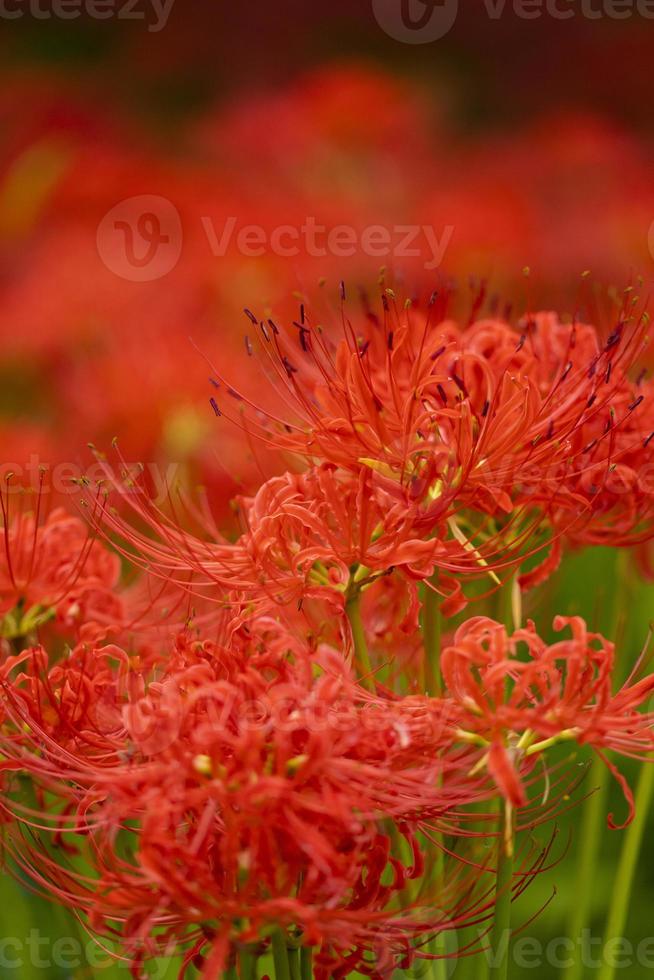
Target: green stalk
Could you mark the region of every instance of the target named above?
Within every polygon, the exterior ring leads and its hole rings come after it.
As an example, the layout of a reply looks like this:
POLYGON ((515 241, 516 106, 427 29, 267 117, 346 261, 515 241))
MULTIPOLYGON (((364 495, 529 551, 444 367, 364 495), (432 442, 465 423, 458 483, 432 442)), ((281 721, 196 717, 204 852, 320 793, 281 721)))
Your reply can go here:
POLYGON ((299 949, 296 947, 288 947, 287 951, 289 966, 290 968, 291 980, 300 980, 300 960, 299 949))
MULTIPOLYGON (((590 920, 595 879, 603 833, 609 784, 609 772, 600 759, 594 758, 588 775, 589 785, 596 790, 584 801, 575 875, 575 894, 568 935, 573 945, 570 966, 563 972, 562 980, 582 980, 584 972, 580 939, 590 920)), ((615 574, 616 584, 607 635, 614 640, 623 606, 628 573, 628 552, 623 549, 618 551, 616 558, 615 574)), ((616 678, 622 673, 619 669, 620 663, 616 655, 616 678)))
POLYGON ((608 790, 608 771, 600 759, 594 758, 588 774, 589 786, 598 788, 584 801, 579 839, 580 843, 575 875, 574 901, 570 921, 569 937, 574 945, 569 966, 564 971, 562 980, 582 980, 584 968, 581 946, 579 940, 590 919, 593 895, 593 888, 581 883, 593 884, 604 827, 608 790))
POLYGON ((291 980, 291 973, 285 931, 277 929, 272 933, 271 942, 275 974, 275 980, 291 980))
POLYGON ((423 621, 422 625, 425 660, 425 684, 426 692, 433 696, 440 696, 442 692, 442 680, 440 670, 440 660, 442 629, 442 622, 440 610, 439 596, 433 588, 425 584, 423 594, 423 621))
POLYGON ((255 980, 256 976, 256 969, 257 959, 252 946, 247 945, 242 948, 239 955, 239 970, 240 980, 255 980))
POLYGON ((440 958, 428 961, 430 967, 428 975, 431 980, 447 980, 448 975, 447 962, 445 958, 447 954, 447 950, 444 933, 441 932, 428 944, 427 949, 428 952, 440 958))
POLYGON ((355 653, 356 665, 361 677, 361 685, 374 693, 375 687, 373 675, 360 608, 360 594, 356 589, 353 594, 346 600, 345 609, 351 628, 355 653))
POLYGON ((313 952, 311 947, 302 946, 300 950, 300 974, 301 980, 313 980, 313 967, 312 958, 313 952))
MULTIPOLYGON (((642 766, 635 798, 636 815, 626 832, 616 875, 612 889, 612 895, 604 937, 605 943, 614 938, 624 936, 632 889, 643 836, 649 814, 649 810, 654 792, 654 762, 646 762, 642 766)), ((609 964, 604 962, 600 970, 598 980, 615 980, 615 958, 609 964)))
MULTIPOLYGON (((490 961, 488 967, 488 980, 506 980, 508 973, 511 918, 512 882, 514 859, 514 821, 512 807, 503 799, 500 803, 501 815, 497 851, 497 862, 494 915, 490 938, 490 961)), ((520 597, 516 571, 510 576, 498 596, 498 620, 503 623, 510 636, 521 624, 520 597)))
MULTIPOLYGON (((478 953, 460 957, 457 961, 455 974, 456 980, 485 980, 488 976, 488 961, 487 956, 482 953, 478 953)), ((478 940, 479 934, 468 927, 462 934, 463 946, 467 945, 469 942, 478 940)))
POLYGON ((491 931, 491 961, 489 967, 489 980, 507 980, 508 974, 510 930, 511 922, 512 880, 514 861, 514 841, 513 816, 509 805, 505 804, 502 809, 502 815, 498 848, 498 859, 493 927, 491 931))
POLYGON ((505 626, 507 633, 510 635, 521 626, 520 593, 515 591, 518 589, 517 582, 517 577, 518 573, 514 572, 509 577, 497 593, 497 598, 496 619, 505 626))
MULTIPOLYGON (((442 681, 440 669, 440 660, 442 633, 442 619, 440 611, 440 599, 438 593, 425 582, 423 589, 423 608, 422 627, 424 654, 424 685, 427 694, 438 698, 442 693, 442 681)), ((426 951, 441 958, 428 961, 429 967, 428 976, 434 980, 447 980, 447 967, 445 959, 446 949, 445 936, 441 933, 427 944, 426 951)), ((438 844, 441 835, 438 835, 433 856, 433 863, 426 873, 434 884, 439 895, 442 893, 444 877, 444 855, 438 844)), ((437 579, 437 573, 432 580, 433 585, 437 579)))
MULTIPOLYGON (((494 921, 490 936, 491 946, 490 952, 481 952, 460 958, 457 965, 456 980, 484 980, 489 976, 496 980, 507 976, 511 917, 512 876, 513 868, 513 821, 511 816, 509 826, 504 802, 500 801, 501 815, 498 845, 494 921)), ((493 605, 495 619, 504 625, 510 636, 521 624, 522 616, 520 598, 516 583, 517 571, 512 573, 496 593, 493 605)), ((481 937, 472 928, 463 931, 461 947, 476 941, 481 937)))

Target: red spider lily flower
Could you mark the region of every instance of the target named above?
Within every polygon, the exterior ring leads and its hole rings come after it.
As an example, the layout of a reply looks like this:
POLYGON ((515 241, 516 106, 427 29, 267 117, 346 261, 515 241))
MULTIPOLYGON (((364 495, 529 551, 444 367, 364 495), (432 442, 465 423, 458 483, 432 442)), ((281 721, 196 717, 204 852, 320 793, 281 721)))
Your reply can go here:
POLYGON ((100 496, 89 507, 93 521, 104 534, 111 533, 115 546, 125 557, 147 569, 149 573, 219 603, 255 602, 258 606, 324 599, 341 608, 350 589, 366 586, 377 577, 396 568, 415 581, 430 577, 436 567, 443 570, 439 584, 446 612, 457 612, 465 603, 460 584, 449 574, 450 570, 479 574, 479 562, 464 543, 435 536, 428 539, 415 527, 417 510, 401 506, 396 497, 375 486, 375 476, 365 467, 356 476, 326 464, 299 474, 288 473, 265 481, 253 497, 236 499, 244 530, 234 544, 224 539, 210 515, 195 508, 185 515, 164 513, 137 480, 122 481, 100 455, 108 479, 137 520, 130 522, 100 496), (190 516, 205 534, 183 530, 183 521, 190 516))
POLYGON ((551 516, 554 526, 564 528, 565 537, 577 545, 605 544, 614 546, 645 544, 652 536, 652 512, 654 508, 654 481, 649 449, 654 435, 654 385, 651 380, 643 381, 642 377, 638 381, 617 391, 602 413, 580 429, 576 442, 583 463, 569 479, 568 490, 580 501, 579 518, 570 522, 570 508, 559 508, 555 502, 551 516))
POLYGON ((132 680, 132 661, 126 653, 111 643, 101 647, 81 644, 53 664, 51 656, 42 646, 30 648, 6 658, 0 671, 3 694, 3 744, 5 751, 0 768, 9 771, 17 769, 31 770, 36 778, 43 777, 58 783, 61 793, 64 787, 62 779, 79 777, 80 783, 98 770, 116 764, 124 744, 124 729, 121 708, 132 680))
MULTIPOLYGON (((519 578, 524 589, 543 581, 559 563, 563 535, 577 541, 614 533, 621 544, 651 535, 654 495, 637 492, 631 479, 628 492, 617 500, 613 488, 621 474, 632 473, 649 453, 648 420, 650 405, 644 394, 637 395, 625 372, 644 346, 645 317, 632 325, 620 324, 603 345, 593 328, 579 324, 563 325, 550 313, 528 319, 520 333, 497 321, 479 321, 462 332, 446 321, 432 328, 410 316, 396 318, 394 332, 372 318, 366 341, 357 340, 348 324, 345 338, 333 354, 322 330, 310 331, 305 312, 299 322, 300 346, 309 363, 309 376, 303 382, 289 360, 275 324, 260 324, 265 343, 297 406, 303 410, 308 429, 275 422, 275 433, 258 425, 258 435, 311 458, 324 456, 326 462, 301 474, 271 478, 240 508, 247 529, 234 546, 220 539, 203 541, 186 532, 130 485, 129 503, 158 539, 131 528, 115 514, 103 514, 107 525, 144 556, 145 564, 179 584, 193 575, 203 586, 273 598, 277 602, 299 601, 322 593, 340 603, 347 591, 397 567, 413 578, 429 578, 438 568, 445 615, 458 610, 466 601, 456 576, 493 576, 550 545, 550 556, 519 578)), ((228 389, 247 414, 252 407, 235 389, 228 389)), ((105 463, 108 479, 120 483, 105 463)))
POLYGON ((6 790, 1 807, 19 823, 8 829, 10 851, 21 868, 41 886, 87 913, 98 931, 117 930, 135 957, 155 955, 171 942, 189 949, 189 961, 212 945, 204 970, 209 978, 223 942, 266 942, 271 927, 290 929, 297 941, 320 946, 327 961, 355 964, 385 947, 391 960, 411 961, 419 937, 482 919, 490 907, 487 894, 474 901, 471 880, 459 870, 446 880, 436 900, 441 911, 434 914, 434 895, 402 911, 397 899, 423 871, 422 855, 412 825, 418 815, 454 826, 459 808, 489 792, 480 779, 468 775, 476 751, 469 746, 453 747, 443 703, 419 697, 386 701, 370 698, 354 684, 339 652, 323 646, 311 651, 273 620, 261 619, 236 633, 227 647, 182 637, 168 656, 147 664, 111 646, 97 650, 81 646, 54 668, 47 669, 47 655, 40 649, 25 651, 4 664, 1 675, 5 712, 2 741, 5 776, 18 769, 33 774, 44 813, 20 805, 6 790), (46 850, 19 837, 21 823, 32 830, 50 827, 63 847, 82 846, 90 870, 84 872, 54 861, 46 850), (411 857, 402 857, 397 834, 408 842, 411 857))
MULTIPOLYGON (((257 567, 273 581, 283 581, 286 568, 299 576, 298 589, 300 594, 311 594, 312 586, 322 585, 337 590, 342 597, 354 586, 363 586, 394 569, 401 570, 409 579, 418 580, 429 577, 437 566, 447 568, 462 550, 458 544, 448 546, 438 537, 426 539, 415 530, 415 513, 399 505, 395 497, 375 487, 374 476, 365 468, 353 477, 326 464, 298 475, 289 474, 266 482, 244 510, 248 530, 237 545, 250 550, 257 567)), ((443 575, 442 586, 450 585, 454 598, 459 594, 458 585, 443 575)))
POLYGON ((15 497, 9 485, 6 494, 0 494, 0 508, 3 520, 3 546, 0 555, 0 612, 3 634, 10 638, 31 636, 39 626, 52 620, 59 631, 87 632, 99 624, 124 620, 124 611, 121 601, 115 590, 120 576, 120 558, 91 535, 87 526, 78 518, 70 515, 60 508, 54 509, 41 521, 38 505, 34 513, 23 510, 24 497, 15 497), (22 508, 13 513, 13 503, 18 498, 22 508))
MULTIPOLYGON (((550 314, 529 315, 516 330, 499 321, 480 321, 462 330, 443 318, 443 301, 436 299, 425 313, 408 308, 399 313, 385 290, 382 318, 372 312, 353 325, 343 311, 343 339, 334 344, 325 328, 311 323, 304 306, 290 336, 271 320, 259 322, 247 311, 263 347, 263 365, 272 373, 293 415, 266 412, 219 376, 212 404, 253 436, 311 461, 323 460, 354 473, 371 470, 377 491, 396 497, 401 506, 419 508, 413 524, 426 537, 438 529, 467 544, 469 563, 498 570, 526 557, 536 529, 555 512, 558 535, 569 525, 590 523, 595 510, 607 510, 599 474, 602 467, 615 476, 625 454, 644 463, 651 451, 643 416, 644 393, 635 394, 627 374, 646 346, 647 317, 630 316, 627 299, 616 327, 604 342, 593 328, 574 322, 567 326, 550 314), (584 480, 596 490, 580 492, 584 480)), ((652 493, 636 509, 623 506, 613 524, 623 539, 651 534, 652 493)))
POLYGON ((485 617, 474 617, 457 630, 452 645, 442 650, 441 665, 447 695, 462 711, 457 737, 483 748, 479 764, 486 766, 508 803, 519 808, 527 802, 519 767, 526 761, 536 759, 552 745, 565 740, 591 746, 607 764, 624 789, 630 810, 628 821, 633 817, 633 801, 627 784, 603 753, 609 749, 628 757, 649 759, 654 748, 653 713, 639 711, 654 691, 654 674, 633 683, 629 682, 613 694, 614 645, 600 635, 589 631, 580 617, 555 617, 554 626, 558 631, 569 625, 573 636, 549 645, 537 635, 533 622, 509 636, 505 627, 485 617), (521 647, 526 648, 526 657, 521 657, 521 647))

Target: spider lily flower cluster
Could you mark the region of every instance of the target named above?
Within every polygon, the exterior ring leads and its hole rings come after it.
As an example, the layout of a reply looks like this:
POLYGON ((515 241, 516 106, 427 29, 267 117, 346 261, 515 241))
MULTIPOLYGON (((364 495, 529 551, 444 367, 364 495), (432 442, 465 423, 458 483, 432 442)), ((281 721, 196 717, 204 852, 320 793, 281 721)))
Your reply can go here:
POLYGON ((654 493, 642 477, 654 445, 653 385, 638 370, 647 341, 647 320, 628 297, 608 333, 546 313, 526 315, 516 326, 493 318, 457 325, 439 297, 403 305, 384 287, 379 310, 351 315, 343 293, 337 324, 318 324, 303 305, 289 328, 250 312, 243 384, 214 370, 211 404, 221 426, 236 423, 256 455, 258 442, 274 451, 281 470, 233 503, 242 523, 238 536, 221 535, 212 517, 212 502, 161 509, 134 478, 118 478, 109 457, 96 454, 108 479, 86 489, 90 531, 77 516, 11 510, 3 498, 4 554, 0 564, 2 813, 6 849, 19 875, 85 917, 94 932, 121 943, 135 977, 145 976, 150 958, 180 952, 180 975, 255 977, 259 958, 272 963, 278 976, 343 977, 354 971, 381 978, 422 959, 436 964, 447 954, 447 936, 473 926, 476 936, 462 952, 471 956, 491 945, 503 908, 549 865, 551 841, 538 848, 524 830, 552 822, 579 783, 579 770, 562 760, 558 748, 592 750, 622 785, 630 821, 634 799, 614 757, 651 758, 654 678, 639 659, 621 687, 616 678, 614 645, 576 617, 554 619, 562 638, 547 641, 548 623, 521 622, 521 596, 554 575, 564 549, 593 543, 640 544, 652 537, 654 493), (137 580, 119 576, 120 556, 141 573, 137 580), (259 371, 274 382, 270 398, 261 401, 259 371))

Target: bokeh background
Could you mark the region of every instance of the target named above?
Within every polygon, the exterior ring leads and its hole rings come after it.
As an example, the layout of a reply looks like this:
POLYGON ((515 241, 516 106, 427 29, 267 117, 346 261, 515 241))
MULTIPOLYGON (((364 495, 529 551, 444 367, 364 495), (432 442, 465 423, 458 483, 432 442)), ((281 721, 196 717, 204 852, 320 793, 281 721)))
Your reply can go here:
MULTIPOLYGON (((615 296, 629 285, 648 295, 654 274, 653 22, 634 9, 618 17, 608 1, 566 2, 527 19, 509 3, 449 4, 452 26, 431 43, 406 43, 393 4, 367 0, 234 4, 176 0, 165 10, 147 0, 94 7, 14 0, 0 9, 0 470, 7 476, 75 505, 74 481, 89 465, 88 442, 106 449, 116 435, 127 460, 146 462, 156 476, 207 485, 222 520, 229 523, 228 497, 259 479, 261 459, 254 460, 239 431, 218 425, 208 404, 208 360, 247 373, 244 306, 266 315, 301 301, 335 305, 341 278, 351 295, 374 293, 382 265, 399 293, 444 285, 453 288, 460 311, 503 312, 548 308, 608 321, 615 296), (303 229, 308 220, 328 230, 345 225, 358 244, 315 250, 302 238, 291 256, 279 228, 303 229), (362 236, 374 226, 392 239, 388 255, 367 255, 362 236), (416 256, 397 255, 398 229, 414 227, 416 256), (244 247, 237 233, 254 224, 264 245, 244 247), (438 264, 423 230, 427 226, 439 244, 438 264), (552 9, 574 14, 563 20, 552 9)), ((633 662, 646 640, 654 595, 640 565, 602 549, 568 558, 558 585, 532 597, 529 612, 545 625, 554 611, 579 613, 616 636, 633 662)), ((574 810, 560 821, 558 862, 522 899, 515 919, 543 945, 564 932, 575 899, 574 810)), ((53 939, 79 935, 80 927, 2 875, 0 935, 26 941, 33 929, 53 939)), ((18 967, 11 947, 0 974, 24 980, 128 976, 121 964, 66 967, 25 952, 18 967)), ((648 833, 630 916, 628 939, 635 945, 654 934, 654 834, 648 833)), ((606 829, 593 904, 593 935, 600 936, 621 837, 606 829)), ((557 977, 556 963, 524 968, 513 962, 510 977, 557 977)), ((652 973, 652 967, 635 963, 618 971, 627 980, 652 973)), ((621 814, 625 804, 616 789, 610 807, 621 814)), ((176 964, 161 964, 160 976, 176 976, 176 964)))

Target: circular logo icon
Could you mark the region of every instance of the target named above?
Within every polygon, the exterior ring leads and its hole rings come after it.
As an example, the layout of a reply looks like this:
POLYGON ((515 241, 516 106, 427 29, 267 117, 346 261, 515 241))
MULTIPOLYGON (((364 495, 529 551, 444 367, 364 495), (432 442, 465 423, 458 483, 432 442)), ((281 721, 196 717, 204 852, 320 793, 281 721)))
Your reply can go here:
POLYGON ((372 0, 375 18, 382 29, 391 37, 400 42, 410 44, 420 44, 431 43, 444 37, 454 25, 458 12, 458 0, 372 0))
POLYGON ((121 278, 135 282, 146 282, 162 278, 174 268, 180 258, 183 236, 180 215, 172 203, 164 197, 153 195, 142 195, 129 198, 119 203, 104 216, 98 228, 96 240, 99 255, 106 267, 121 278))
MULTIPOLYGON (((425 942, 424 937, 418 943, 418 953, 409 965, 402 968, 402 975, 410 980, 427 980, 434 975, 435 964, 438 964, 439 973, 446 980, 452 980, 455 976, 458 961, 459 943, 456 928, 445 929, 439 934, 435 934, 430 941, 425 942)), ((380 942, 375 951, 375 961, 376 975, 384 980, 390 980, 397 975, 397 963, 386 942, 380 942)), ((443 921, 447 922, 448 914, 436 908, 432 911, 436 920, 440 911, 443 921)))

